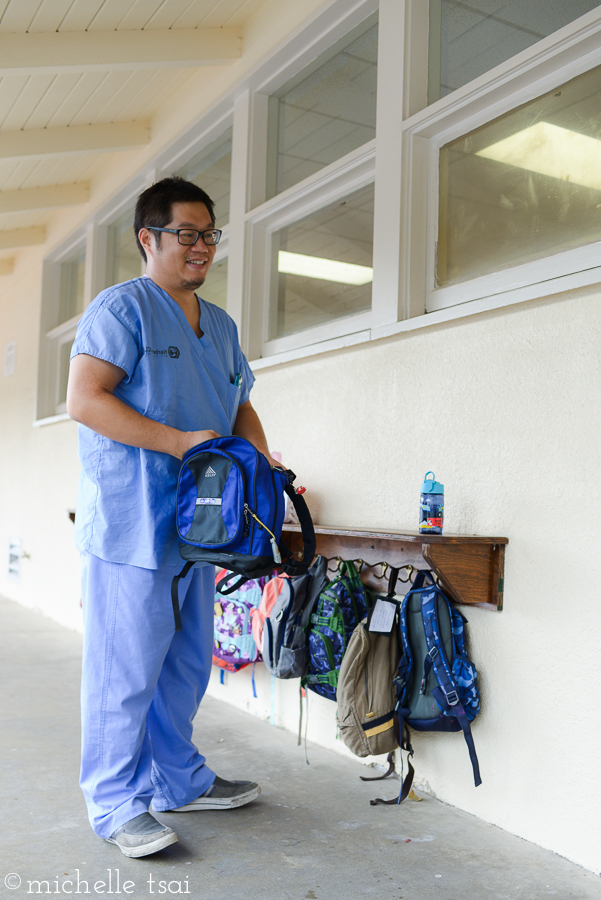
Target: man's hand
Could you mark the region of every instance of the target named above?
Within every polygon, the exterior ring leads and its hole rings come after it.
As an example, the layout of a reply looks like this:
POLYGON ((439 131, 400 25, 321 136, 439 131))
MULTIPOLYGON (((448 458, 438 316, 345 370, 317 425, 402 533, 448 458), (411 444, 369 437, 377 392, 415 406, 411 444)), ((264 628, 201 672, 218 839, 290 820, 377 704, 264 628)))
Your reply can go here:
POLYGON ((67 397, 67 413, 76 421, 85 425, 97 433, 117 442, 136 447, 166 453, 181 460, 189 448, 220 435, 210 429, 192 432, 183 432, 142 415, 114 396, 114 390, 126 374, 123 369, 103 360, 81 353, 71 360, 67 397))
POLYGON ((182 438, 181 443, 181 453, 177 455, 182 459, 189 449, 205 441, 220 437, 220 436, 217 432, 210 430, 201 430, 203 431, 191 432, 180 432, 182 438))

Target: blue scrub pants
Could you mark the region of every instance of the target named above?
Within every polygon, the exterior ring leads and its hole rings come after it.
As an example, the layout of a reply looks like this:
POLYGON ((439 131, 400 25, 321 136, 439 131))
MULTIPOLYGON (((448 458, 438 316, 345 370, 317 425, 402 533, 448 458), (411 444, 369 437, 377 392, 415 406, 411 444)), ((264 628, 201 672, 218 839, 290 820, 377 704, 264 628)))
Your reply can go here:
POLYGON ((175 633, 170 591, 171 581, 179 566, 153 570, 105 561, 85 552, 82 556, 82 598, 84 621, 84 638, 82 684, 82 758, 80 782, 87 804, 90 822, 96 834, 105 839, 127 821, 147 811, 152 801, 153 810, 166 811, 188 803, 208 790, 216 777, 192 742, 193 720, 209 681, 212 658, 214 602, 214 568, 210 566, 195 567, 178 585, 183 631, 175 633))

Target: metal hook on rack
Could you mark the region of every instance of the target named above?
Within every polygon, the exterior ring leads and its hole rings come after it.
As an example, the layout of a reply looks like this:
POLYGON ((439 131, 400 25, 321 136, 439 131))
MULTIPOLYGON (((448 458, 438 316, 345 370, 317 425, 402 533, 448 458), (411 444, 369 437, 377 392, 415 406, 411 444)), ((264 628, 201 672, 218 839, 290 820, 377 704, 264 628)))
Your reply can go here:
POLYGON ((407 576, 406 578, 400 578, 400 569, 399 572, 399 576, 398 580, 402 583, 410 583, 412 574, 415 570, 413 566, 409 564, 406 565, 401 568, 406 570, 407 576))
POLYGON ((374 569, 376 565, 377 566, 381 566, 382 570, 380 575, 376 575, 375 577, 382 579, 384 579, 389 568, 389 564, 385 561, 381 561, 381 562, 375 564, 374 569))
POLYGON ((339 572, 342 564, 344 561, 339 555, 335 557, 329 558, 327 560, 328 565, 327 567, 328 571, 334 571, 339 572), (329 564, 336 561, 336 565, 332 568, 329 564))

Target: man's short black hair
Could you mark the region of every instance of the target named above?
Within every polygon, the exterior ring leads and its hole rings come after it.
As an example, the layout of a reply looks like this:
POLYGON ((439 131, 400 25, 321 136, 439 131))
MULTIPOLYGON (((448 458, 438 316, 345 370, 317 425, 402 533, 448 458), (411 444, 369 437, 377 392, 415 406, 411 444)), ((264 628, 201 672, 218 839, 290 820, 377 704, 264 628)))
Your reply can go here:
MULTIPOLYGON (((165 178, 155 183, 144 191, 139 197, 136 205, 134 221, 134 229, 137 246, 145 262, 146 255, 138 236, 141 229, 148 226, 166 227, 172 218, 172 207, 174 203, 203 203, 206 207, 211 219, 212 225, 215 225, 214 203, 204 190, 193 183, 177 176, 165 178)), ((161 232, 154 232, 156 243, 160 246, 161 232)))

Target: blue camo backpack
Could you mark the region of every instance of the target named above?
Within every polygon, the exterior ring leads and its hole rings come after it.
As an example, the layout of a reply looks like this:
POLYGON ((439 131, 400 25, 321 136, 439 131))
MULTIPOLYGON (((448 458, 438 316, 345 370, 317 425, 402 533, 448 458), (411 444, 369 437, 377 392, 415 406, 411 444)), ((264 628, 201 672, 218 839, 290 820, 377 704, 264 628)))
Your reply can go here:
POLYGON ((315 554, 315 536, 312 520, 304 498, 293 488, 294 472, 272 467, 265 456, 248 441, 238 436, 225 436, 206 441, 190 449, 183 458, 178 479, 176 503, 176 522, 182 558, 187 561, 179 574, 173 578, 171 592, 176 631, 181 630, 178 594, 179 582, 197 562, 213 564, 239 575, 239 579, 225 589, 225 578, 217 587, 218 591, 225 594, 234 590, 246 580, 269 575, 278 564, 286 574, 295 575, 306 572, 315 554), (301 526, 303 542, 303 560, 295 559, 280 537, 285 511, 285 493, 291 498, 301 526))
POLYGON ((403 651, 394 681, 397 689, 397 702, 395 710, 395 726, 397 735, 406 734, 405 725, 418 731, 463 731, 469 752, 476 786, 481 784, 478 762, 470 725, 481 709, 476 668, 466 654, 464 627, 467 621, 436 584, 429 570, 421 570, 416 577, 413 587, 402 600, 399 618, 403 651), (429 586, 424 584, 426 577, 432 582, 429 586))
POLYGON ((372 595, 362 582, 352 561, 344 561, 340 567, 340 573, 325 586, 319 595, 315 609, 311 616, 308 634, 309 663, 308 672, 301 680, 301 686, 306 687, 327 698, 335 701, 341 662, 355 628, 367 615, 373 604, 372 595))

